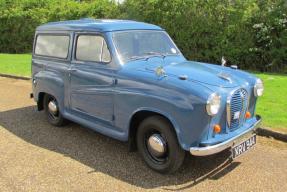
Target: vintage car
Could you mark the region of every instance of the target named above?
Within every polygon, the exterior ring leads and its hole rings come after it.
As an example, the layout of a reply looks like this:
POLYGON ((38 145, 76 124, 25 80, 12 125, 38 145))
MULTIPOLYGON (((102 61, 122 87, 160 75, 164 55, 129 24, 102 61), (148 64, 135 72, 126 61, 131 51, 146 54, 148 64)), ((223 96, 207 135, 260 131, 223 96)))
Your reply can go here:
POLYGON ((174 172, 182 165, 186 152, 196 156, 206 156, 230 149, 233 159, 253 146, 256 142, 255 130, 261 121, 261 117, 255 114, 256 99, 263 94, 263 84, 260 79, 250 74, 234 68, 191 61, 187 61, 165 30, 155 25, 140 22, 125 20, 106 20, 82 19, 70 21, 54 22, 42 25, 36 29, 32 60, 32 83, 33 91, 31 95, 37 103, 38 110, 44 110, 47 116, 48 122, 56 126, 64 125, 69 120, 116 139, 127 142, 131 151, 138 150, 143 159, 150 168, 162 173, 174 172))

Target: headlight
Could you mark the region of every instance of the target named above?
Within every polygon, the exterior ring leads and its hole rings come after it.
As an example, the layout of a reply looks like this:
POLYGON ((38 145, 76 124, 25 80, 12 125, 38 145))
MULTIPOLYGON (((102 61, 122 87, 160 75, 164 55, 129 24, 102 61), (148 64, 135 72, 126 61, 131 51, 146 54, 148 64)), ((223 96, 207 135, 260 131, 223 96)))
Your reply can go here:
POLYGON ((254 94, 257 98, 258 97, 263 95, 264 88, 263 83, 261 79, 257 79, 254 87, 254 94))
POLYGON ((207 101, 206 108, 208 114, 212 116, 216 115, 218 112, 220 108, 221 96, 216 93, 212 93, 209 97, 207 101))

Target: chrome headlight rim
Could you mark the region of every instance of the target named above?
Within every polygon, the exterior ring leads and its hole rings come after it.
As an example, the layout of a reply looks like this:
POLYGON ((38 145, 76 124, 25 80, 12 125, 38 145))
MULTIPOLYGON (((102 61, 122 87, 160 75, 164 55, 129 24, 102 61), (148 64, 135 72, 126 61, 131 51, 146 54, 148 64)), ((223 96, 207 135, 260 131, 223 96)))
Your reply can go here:
POLYGON ((213 116, 214 116, 219 112, 221 103, 221 96, 217 93, 213 93, 211 94, 210 94, 207 100, 206 106, 206 110, 208 114, 208 115, 213 116))
POLYGON ((254 95, 257 97, 259 97, 263 95, 264 89, 263 81, 259 78, 255 80, 257 81, 256 82, 254 86, 254 95))

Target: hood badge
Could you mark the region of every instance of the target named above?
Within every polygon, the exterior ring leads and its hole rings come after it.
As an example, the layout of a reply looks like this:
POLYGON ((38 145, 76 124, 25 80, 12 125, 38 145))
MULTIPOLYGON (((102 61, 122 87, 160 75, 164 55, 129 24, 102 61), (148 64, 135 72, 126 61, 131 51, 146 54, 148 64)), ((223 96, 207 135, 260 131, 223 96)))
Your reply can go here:
POLYGON ((230 82, 231 84, 232 82, 230 75, 222 72, 218 74, 218 78, 219 77, 230 82))
POLYGON ((156 75, 159 76, 165 76, 165 73, 166 75, 164 68, 163 70, 163 66, 160 66, 156 68, 155 71, 156 75))

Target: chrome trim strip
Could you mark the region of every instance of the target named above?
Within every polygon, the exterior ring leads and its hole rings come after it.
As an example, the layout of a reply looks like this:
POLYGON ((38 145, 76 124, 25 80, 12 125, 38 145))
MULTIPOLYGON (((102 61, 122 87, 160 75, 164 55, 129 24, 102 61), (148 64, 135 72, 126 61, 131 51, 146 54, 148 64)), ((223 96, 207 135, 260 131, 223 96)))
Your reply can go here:
POLYGON ((245 95, 241 95, 242 104, 242 109, 240 115, 239 121, 239 125, 240 127, 243 123, 245 119, 245 115, 248 109, 247 107, 249 97, 248 94, 247 90, 242 88, 240 94, 242 94, 241 93, 245 95), (244 90, 244 94, 243 92, 244 90))
POLYGON ((191 147, 190 150, 189 150, 192 155, 197 156, 205 156, 215 154, 220 152, 226 149, 230 148, 235 145, 240 143, 242 138, 250 134, 250 135, 254 133, 255 131, 259 126, 261 122, 262 121, 260 116, 256 115, 257 120, 251 127, 240 134, 221 143, 215 145, 204 147, 191 147))
POLYGON ((231 97, 230 95, 227 99, 226 108, 227 116, 227 120, 228 128, 230 128, 231 124, 231 108, 230 110, 231 106, 231 97))
POLYGON ((100 56, 100 61, 102 62, 103 53, 104 43, 104 39, 102 39, 101 51, 100 56))
POLYGON ((229 74, 221 72, 216 75, 221 78, 230 82, 231 84, 232 82, 232 80, 229 74))

